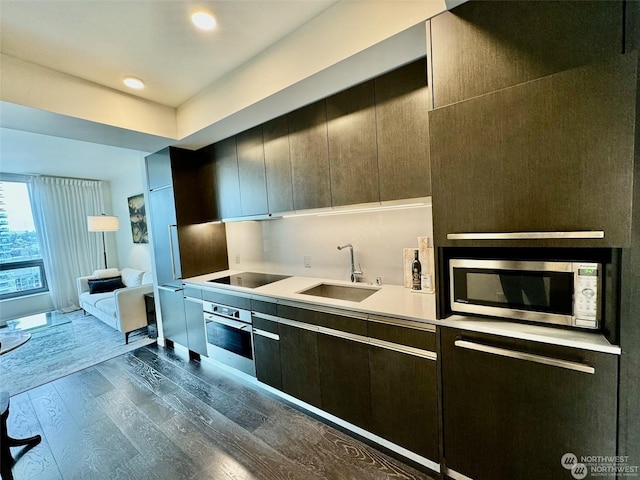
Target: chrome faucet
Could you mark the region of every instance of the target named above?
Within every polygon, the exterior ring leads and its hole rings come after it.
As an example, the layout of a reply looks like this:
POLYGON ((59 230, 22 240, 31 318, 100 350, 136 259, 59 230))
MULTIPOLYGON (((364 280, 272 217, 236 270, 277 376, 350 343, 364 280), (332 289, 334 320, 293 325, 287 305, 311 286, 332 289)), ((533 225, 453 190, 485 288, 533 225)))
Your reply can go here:
POLYGON ((350 272, 351 270, 350 278, 352 283, 356 283, 358 281, 358 277, 362 275, 361 267, 359 263, 357 271, 355 266, 353 246, 349 243, 344 245, 336 247, 339 251, 345 248, 350 248, 350 272))

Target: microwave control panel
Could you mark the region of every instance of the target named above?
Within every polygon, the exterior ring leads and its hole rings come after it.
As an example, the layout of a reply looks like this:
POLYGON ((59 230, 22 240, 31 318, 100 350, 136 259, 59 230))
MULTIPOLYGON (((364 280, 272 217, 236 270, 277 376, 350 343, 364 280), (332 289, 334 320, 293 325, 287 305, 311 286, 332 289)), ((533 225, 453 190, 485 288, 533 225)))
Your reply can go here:
POLYGON ((576 263, 574 266, 574 317, 576 326, 597 328, 599 317, 599 296, 600 274, 600 264, 594 263, 576 263))

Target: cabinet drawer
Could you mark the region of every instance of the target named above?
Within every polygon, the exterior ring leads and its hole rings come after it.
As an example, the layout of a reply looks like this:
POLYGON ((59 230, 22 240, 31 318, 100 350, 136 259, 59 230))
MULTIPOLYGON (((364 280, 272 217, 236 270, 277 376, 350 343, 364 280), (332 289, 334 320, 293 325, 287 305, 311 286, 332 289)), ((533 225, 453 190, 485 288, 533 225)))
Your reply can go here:
POLYGON ((322 309, 322 307, 318 307, 319 310, 313 310, 285 304, 278 304, 277 308, 278 316, 284 318, 295 320, 300 322, 337 330, 344 332, 367 336, 367 323, 364 314, 361 318, 352 316, 343 315, 328 309, 322 309))
MULTIPOLYGON (((457 351, 475 351, 496 356, 539 363, 535 360, 547 358, 560 362, 557 366, 572 370, 576 370, 572 366, 576 367, 577 371, 583 370, 587 373, 595 373, 586 371, 596 367, 601 361, 607 366, 611 360, 615 360, 615 355, 576 348, 518 339, 470 331, 443 328, 443 338, 453 339, 457 351), (581 369, 580 365, 586 367, 581 369)), ((542 363, 551 366, 553 363, 542 363)))
POLYGON ((275 302, 266 301, 262 300, 251 299, 251 310, 255 312, 259 312, 274 316, 277 315, 277 307, 275 302))
POLYGON ((448 468, 474 479, 518 478, 524 480, 536 480, 542 478, 562 478, 566 473, 559 459, 568 452, 596 452, 600 455, 615 455, 616 449, 618 359, 615 355, 451 329, 441 328, 441 355, 443 395, 444 454, 448 468), (505 461, 496 462, 498 456, 505 461))
POLYGON ((368 337, 430 351, 435 352, 437 347, 436 342, 436 327, 428 324, 422 324, 383 317, 370 316, 368 326, 368 337))
POLYGON ((196 298, 197 299, 202 299, 202 289, 194 287, 189 287, 185 286, 184 289, 183 293, 184 297, 196 298))
POLYGON ((218 292, 220 291, 202 290, 202 296, 203 300, 222 304, 246 310, 251 310, 251 302, 250 298, 242 296, 226 293, 218 292))
POLYGON ((258 314, 253 314, 252 317, 253 327, 256 329, 263 330, 271 333, 278 334, 278 324, 276 321, 267 319, 260 316, 259 312, 258 314))

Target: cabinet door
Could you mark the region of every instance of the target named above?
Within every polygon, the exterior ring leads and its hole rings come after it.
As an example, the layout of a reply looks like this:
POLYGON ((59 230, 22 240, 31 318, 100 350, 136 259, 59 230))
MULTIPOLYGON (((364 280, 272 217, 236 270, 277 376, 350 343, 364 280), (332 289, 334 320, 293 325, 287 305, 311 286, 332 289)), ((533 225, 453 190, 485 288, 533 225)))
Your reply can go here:
POLYGON ((188 348, 189 344, 188 340, 183 297, 183 292, 181 288, 161 287, 158 288, 163 337, 188 348))
POLYGON ((426 80, 426 60, 422 59, 388 73, 375 79, 375 106, 380 192, 380 200, 384 201, 429 196, 431 192, 428 115, 430 95, 426 80))
POLYGON ((147 186, 149 190, 172 185, 171 157, 169 147, 146 157, 147 186))
POLYGON ((453 11, 443 13, 431 19, 431 49, 433 72, 433 93, 436 108, 578 66, 607 59, 623 51, 623 2, 582 1, 576 2, 539 1, 528 2, 497 1, 493 2, 470 2, 458 7, 453 11))
POLYGON ((241 208, 241 212, 243 216, 266 214, 268 210, 267 199, 265 162, 262 132, 262 125, 241 133, 236 136, 240 190, 241 208))
MULTIPOLYGON (((548 246, 625 246, 629 244, 633 182, 635 105, 638 61, 636 55, 622 55, 608 62, 556 74, 430 112, 431 159, 432 163, 434 236, 437 245, 464 245, 461 241, 447 240, 447 234, 473 232, 546 232, 605 231, 605 238, 597 240, 562 240, 548 242, 548 246)), ((502 246, 526 244, 527 240, 518 242, 494 242, 502 246)))
POLYGON ((376 146, 376 131, 373 81, 368 81, 327 98, 326 103, 332 205, 346 205, 379 201, 378 164, 376 146))
POLYGON ((227 218, 238 217, 242 215, 241 205, 239 179, 238 162, 235 137, 230 137, 219 142, 215 143, 213 148, 216 195, 220 218, 227 218))
POLYGON ((150 224, 154 249, 154 260, 157 279, 159 285, 171 284, 180 285, 180 261, 176 231, 176 221, 173 192, 173 187, 168 187, 149 192, 149 202, 150 224))
POLYGON ((207 355, 206 337, 205 324, 203 314, 203 310, 201 301, 184 297, 184 306, 188 343, 188 349, 201 355, 207 355))
POLYGON ((393 345, 382 346, 369 346, 372 416, 371 431, 377 435, 435 462, 439 461, 439 448, 437 396, 436 360, 421 357, 400 351, 402 347, 393 350, 393 345))
POLYGON ((290 395, 316 407, 321 407, 320 378, 318 359, 317 334, 316 332, 303 329, 280 323, 279 328, 281 364, 282 382, 282 390, 290 395))
POLYGON ((369 431, 371 420, 371 402, 369 376, 369 361, 368 348, 366 344, 345 339, 330 335, 318 334, 317 339, 320 372, 322 409, 346 421, 363 428, 369 431))
POLYGON ((258 380, 277 389, 282 390, 281 356, 280 355, 280 337, 278 333, 278 325, 276 322, 253 315, 253 331, 254 353, 256 372, 256 376, 258 380))
POLYGON ((321 101, 309 105, 288 114, 290 151, 291 157, 294 200, 294 209, 298 210, 331 206, 331 197, 325 101, 321 101))
POLYGON ((292 171, 289 144, 289 132, 287 116, 282 116, 263 124, 263 136, 269 213, 293 211, 293 199, 292 171))
POLYGON ((443 328, 442 333, 442 370, 444 417, 444 455, 447 467, 476 480, 507 478, 517 478, 522 480, 546 478, 565 478, 570 476, 561 463, 562 456, 570 452, 578 457, 591 455, 614 456, 616 451, 618 358, 613 355, 547 345, 443 328), (582 371, 583 365, 594 370, 582 371))
POLYGON ((179 226, 208 222, 219 220, 213 178, 213 166, 210 156, 197 152, 174 147, 170 147, 170 152, 177 222, 179 226))

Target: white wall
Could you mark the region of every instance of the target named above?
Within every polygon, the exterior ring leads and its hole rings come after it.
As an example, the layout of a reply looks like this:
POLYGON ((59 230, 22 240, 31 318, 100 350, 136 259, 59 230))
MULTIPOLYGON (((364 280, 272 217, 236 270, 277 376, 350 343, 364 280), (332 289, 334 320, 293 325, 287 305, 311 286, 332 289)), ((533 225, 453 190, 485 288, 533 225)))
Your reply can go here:
POLYGON ((109 182, 111 197, 111 212, 120 218, 120 228, 118 232, 105 234, 109 237, 109 247, 108 255, 110 267, 117 267, 121 268, 128 267, 147 271, 151 270, 151 258, 149 244, 134 244, 129 217, 128 204, 128 198, 145 192, 144 171, 144 153, 139 152, 138 158, 131 158, 130 162, 124 168, 120 170, 120 174, 109 182))
POLYGON ((339 251, 336 246, 348 243, 353 244, 356 264, 361 263, 365 281, 372 282, 379 276, 385 284, 403 285, 403 248, 418 248, 418 237, 426 236, 433 240, 431 206, 417 208, 323 216, 303 216, 273 220, 230 223, 226 225, 230 269, 276 273, 341 280, 349 280, 350 270, 349 249, 339 251), (311 268, 304 268, 304 255, 311 255, 311 268), (236 263, 236 255, 240 255, 240 263, 236 263))
MULTIPOLYGON (((146 153, 65 139, 49 139, 43 144, 53 147, 48 151, 36 148, 34 152, 30 152, 42 139, 43 135, 18 133, 29 136, 19 157, 25 160, 22 165, 25 170, 13 172, 26 174, 37 172, 43 174, 73 177, 78 176, 91 177, 90 172, 100 173, 106 163, 118 174, 104 182, 103 191, 105 209, 104 213, 117 215, 120 219, 120 231, 105 233, 108 263, 109 267, 129 267, 144 270, 151 270, 151 264, 149 244, 134 244, 130 226, 127 201, 128 197, 144 192, 144 157, 146 153), (63 152, 76 161, 78 166, 73 168, 59 158, 63 156, 63 152), (38 159, 38 152, 40 159, 39 166, 34 162, 38 159), (93 169, 86 164, 95 164, 93 169), (62 170, 66 164, 67 170, 62 170)), ((49 293, 4 300, 0 301, 0 326, 4 325, 6 320, 52 310, 52 301, 49 293)))

